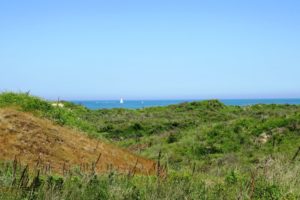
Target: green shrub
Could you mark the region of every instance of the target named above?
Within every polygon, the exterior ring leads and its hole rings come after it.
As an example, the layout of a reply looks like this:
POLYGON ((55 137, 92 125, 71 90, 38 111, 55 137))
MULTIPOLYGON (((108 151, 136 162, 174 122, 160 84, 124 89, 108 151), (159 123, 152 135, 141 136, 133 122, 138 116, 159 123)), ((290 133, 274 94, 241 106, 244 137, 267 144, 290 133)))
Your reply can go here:
POLYGON ((233 170, 231 170, 229 174, 225 177, 225 182, 228 184, 233 185, 231 184, 236 184, 238 182, 238 178, 236 172, 233 170))
POLYGON ((272 199, 273 200, 277 200, 281 199, 282 195, 282 192, 279 186, 275 184, 271 184, 265 181, 260 181, 255 187, 254 194, 254 198, 262 200, 268 200, 272 199))

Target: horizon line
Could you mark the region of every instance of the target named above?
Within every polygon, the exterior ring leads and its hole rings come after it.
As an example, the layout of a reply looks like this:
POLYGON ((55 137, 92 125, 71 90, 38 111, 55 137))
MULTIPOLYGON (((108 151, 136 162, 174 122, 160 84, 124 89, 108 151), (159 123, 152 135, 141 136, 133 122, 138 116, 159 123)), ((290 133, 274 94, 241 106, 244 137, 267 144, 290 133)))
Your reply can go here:
MULTIPOLYGON (((137 99, 131 98, 127 98, 129 99, 123 98, 124 101, 194 101, 213 100, 300 100, 300 97, 287 97, 273 98, 267 97, 269 98, 259 97, 257 98, 160 98, 162 99, 156 98, 153 99, 149 98, 144 98, 146 99, 138 98, 137 99)), ((120 99, 121 98, 117 99, 118 98, 114 99, 65 99, 59 99, 62 101, 119 101, 120 99)), ((50 98, 49 100, 51 100, 50 98)))

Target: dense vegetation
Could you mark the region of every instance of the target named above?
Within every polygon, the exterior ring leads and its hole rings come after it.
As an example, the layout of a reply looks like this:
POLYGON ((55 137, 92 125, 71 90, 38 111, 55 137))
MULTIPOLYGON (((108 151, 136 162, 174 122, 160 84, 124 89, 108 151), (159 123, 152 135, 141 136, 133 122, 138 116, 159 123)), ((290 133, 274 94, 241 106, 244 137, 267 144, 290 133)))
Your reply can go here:
MULTIPOLYGON (((84 107, 67 102, 61 102, 64 106, 53 106, 52 103, 27 94, 3 93, 0 97, 0 107, 14 107, 49 119, 61 125, 69 126, 80 130, 88 134, 92 137, 102 138, 149 158, 156 159, 161 151, 160 163, 166 170, 164 177, 124 176, 113 172, 101 175, 76 173, 63 177, 54 177, 50 175, 39 176, 40 184, 33 189, 28 182, 28 186, 19 188, 20 184, 16 184, 22 176, 22 170, 18 172, 7 164, 3 164, 0 173, 0 187, 4 187, 1 199, 20 198, 29 198, 72 199, 217 199, 300 199, 300 156, 298 150, 300 146, 300 105, 256 105, 243 107, 235 106, 227 106, 215 100, 187 103, 162 107, 156 107, 133 110, 125 109, 113 109, 89 110, 84 107), (6 187, 17 191, 13 198, 11 190, 5 190, 6 187), (49 179, 56 180, 53 184, 49 179)), ((37 177, 28 177, 33 180, 37 177)))

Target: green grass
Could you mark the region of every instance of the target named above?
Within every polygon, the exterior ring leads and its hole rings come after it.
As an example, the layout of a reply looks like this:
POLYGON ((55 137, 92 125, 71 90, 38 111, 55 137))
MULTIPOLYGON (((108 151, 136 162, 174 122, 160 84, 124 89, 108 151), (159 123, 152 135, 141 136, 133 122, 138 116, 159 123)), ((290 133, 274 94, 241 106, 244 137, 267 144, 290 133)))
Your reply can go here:
MULTIPOLYGON (((130 177, 119 175, 114 172, 97 176, 85 175, 75 175, 63 177, 63 186, 60 190, 52 189, 47 184, 48 176, 41 178, 45 181, 38 188, 35 198, 42 199, 92 199, 127 199, 260 199, 300 199, 300 154, 293 162, 292 159, 300 145, 300 105, 256 105, 243 107, 235 106, 227 106, 215 100, 187 103, 162 107, 154 107, 134 110, 126 109, 112 109, 92 110, 65 101, 62 108, 51 106, 52 103, 25 93, 1 93, 0 98, 0 107, 14 107, 23 111, 30 112, 40 117, 49 119, 62 126, 68 126, 83 131, 92 137, 103 138, 122 147, 127 148, 136 153, 155 160, 161 150, 162 154, 161 162, 168 170, 168 177, 158 181, 156 177, 148 177, 140 176, 130 177), (266 134, 269 139, 265 144, 258 142, 260 136, 266 134), (96 194, 90 191, 100 191, 96 194)), ((24 198, 31 199, 31 190, 19 188, 12 184, 11 174, 3 168, 1 172, 0 188, 9 188, 8 192, 1 193, 0 199, 11 199, 11 189, 16 190, 15 197, 20 199, 24 198)))
POLYGON ((260 169, 250 168, 248 172, 244 173, 237 168, 236 169, 227 171, 225 175, 218 178, 214 178, 205 177, 204 174, 191 172, 179 173, 169 173, 166 177, 146 176, 131 176, 119 174, 113 171, 99 175, 83 173, 77 170, 71 170, 64 176, 60 176, 35 172, 31 174, 22 166, 14 167, 9 163, 5 163, 1 164, 0 177, 0 200, 13 199, 64 199, 68 200, 85 199, 147 199, 151 200, 158 199, 207 199, 255 199, 266 200, 273 199, 277 200, 282 199, 299 199, 299 191, 296 191, 299 183, 295 178, 300 172, 299 165, 293 164, 286 165, 281 158, 276 158, 278 162, 274 162, 269 165, 262 165, 260 169), (273 171, 268 171, 269 168, 273 168, 273 171))
POLYGON ((73 104, 69 102, 60 102, 64 104, 64 107, 56 107, 51 105, 58 102, 50 102, 40 98, 32 96, 27 93, 18 93, 6 92, 1 94, 0 95, 0 107, 13 107, 26 112, 30 112, 40 117, 46 118, 51 120, 60 125, 63 125, 75 128, 85 132, 91 135, 96 136, 96 130, 94 126, 89 122, 81 118, 83 116, 90 112, 89 110, 84 107, 73 104))

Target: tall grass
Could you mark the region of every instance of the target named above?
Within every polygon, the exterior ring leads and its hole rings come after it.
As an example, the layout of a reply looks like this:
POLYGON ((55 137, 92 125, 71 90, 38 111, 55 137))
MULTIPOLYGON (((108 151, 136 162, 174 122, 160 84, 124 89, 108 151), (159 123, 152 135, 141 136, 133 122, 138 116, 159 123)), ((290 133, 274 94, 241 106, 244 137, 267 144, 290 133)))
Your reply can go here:
POLYGON ((63 176, 50 174, 35 170, 31 170, 26 166, 17 165, 12 163, 2 163, 0 169, 0 199, 49 199, 53 200, 64 199, 68 200, 85 199, 147 199, 149 200, 162 199, 260 199, 264 200, 275 199, 300 199, 299 177, 300 173, 299 161, 292 163, 281 157, 267 158, 260 164, 246 172, 238 168, 230 170, 223 176, 217 178, 209 177, 205 177, 205 174, 189 171, 183 173, 171 172, 164 176, 144 176, 138 175, 128 176, 128 174, 120 174, 114 171, 101 174, 87 173, 82 172, 77 169, 71 170, 63 176))

